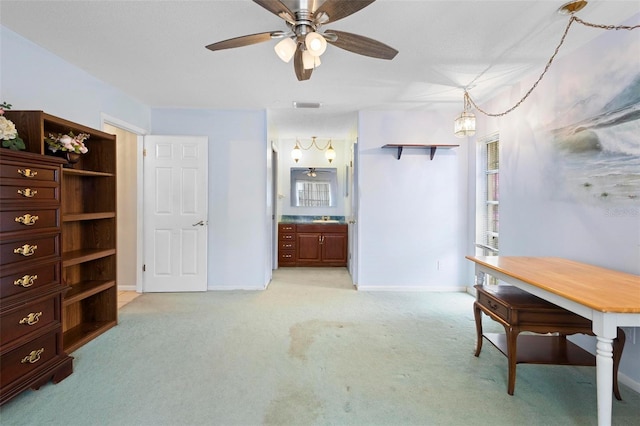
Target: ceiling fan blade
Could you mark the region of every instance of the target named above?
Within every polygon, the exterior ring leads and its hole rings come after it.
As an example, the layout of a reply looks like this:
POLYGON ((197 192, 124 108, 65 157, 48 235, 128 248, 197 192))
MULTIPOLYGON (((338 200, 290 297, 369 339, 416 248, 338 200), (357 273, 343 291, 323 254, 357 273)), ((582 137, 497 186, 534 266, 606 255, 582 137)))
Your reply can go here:
POLYGON ((334 34, 338 37, 334 42, 327 38, 327 42, 335 46, 354 53, 375 58, 391 60, 397 55, 398 51, 391 47, 373 39, 351 33, 340 31, 327 29, 325 32, 330 34, 334 34))
POLYGON ((272 13, 282 18, 281 14, 285 12, 292 20, 295 15, 286 5, 279 0, 252 0, 256 3, 272 13))
POLYGON ((325 12, 329 19, 322 22, 324 24, 330 23, 346 17, 364 8, 374 2, 376 0, 327 0, 314 12, 314 16, 319 16, 325 12))
POLYGON ((309 80, 311 76, 313 69, 306 69, 304 68, 302 56, 303 54, 302 46, 300 45, 296 51, 294 57, 294 68, 296 76, 299 81, 309 80))
POLYGON ((272 39, 272 35, 278 36, 281 31, 274 31, 242 36, 226 40, 214 43, 206 46, 207 49, 214 51, 225 49, 234 48, 255 44, 264 42, 268 41, 272 39))

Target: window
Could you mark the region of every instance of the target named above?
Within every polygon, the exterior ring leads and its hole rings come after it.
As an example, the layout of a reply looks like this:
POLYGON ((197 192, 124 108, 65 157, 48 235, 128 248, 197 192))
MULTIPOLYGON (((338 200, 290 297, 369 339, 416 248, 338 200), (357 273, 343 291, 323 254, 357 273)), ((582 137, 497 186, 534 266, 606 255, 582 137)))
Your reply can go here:
POLYGON ((478 182, 476 216, 476 226, 477 232, 476 239, 477 255, 497 255, 499 251, 499 138, 497 134, 479 141, 478 170, 478 182))

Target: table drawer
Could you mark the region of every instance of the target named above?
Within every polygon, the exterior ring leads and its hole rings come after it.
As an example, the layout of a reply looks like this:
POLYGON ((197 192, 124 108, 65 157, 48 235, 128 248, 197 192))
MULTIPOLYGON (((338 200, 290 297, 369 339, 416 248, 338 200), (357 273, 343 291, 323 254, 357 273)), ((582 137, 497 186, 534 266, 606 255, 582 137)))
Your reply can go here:
POLYGON ((14 340, 51 324, 59 320, 56 307, 56 302, 59 298, 59 294, 55 294, 51 297, 30 303, 11 310, 0 318, 0 332, 2 347, 14 340))
POLYGON ((30 261, 45 258, 51 256, 60 256, 59 250, 60 244, 60 234, 53 234, 45 236, 34 236, 30 238, 25 238, 8 242, 3 242, 0 246, 0 258, 2 258, 2 263, 3 267, 20 262, 30 261))
POLYGON ((5 179, 18 179, 23 180, 26 182, 59 182, 59 169, 56 167, 47 168, 27 164, 17 161, 15 162, 7 162, 0 165, 0 178, 5 179))
POLYGON ((480 305, 486 308, 500 318, 508 322, 510 321, 509 314, 509 308, 499 300, 492 297, 488 294, 478 290, 477 296, 477 300, 480 305))
POLYGON ((57 228, 60 226, 59 219, 59 208, 45 209, 29 209, 21 208, 13 210, 7 210, 0 212, 0 232, 31 231, 49 228, 57 228))
POLYGON ((4 354, 0 358, 0 386, 4 387, 15 380, 33 372, 42 367, 57 356, 58 342, 61 337, 60 333, 53 331, 49 333, 24 344, 15 349, 4 354))
POLYGON ((36 293, 46 286, 60 283, 60 261, 55 261, 22 269, 18 272, 8 274, 4 276, 0 277, 0 298, 2 298, 29 293, 36 293))

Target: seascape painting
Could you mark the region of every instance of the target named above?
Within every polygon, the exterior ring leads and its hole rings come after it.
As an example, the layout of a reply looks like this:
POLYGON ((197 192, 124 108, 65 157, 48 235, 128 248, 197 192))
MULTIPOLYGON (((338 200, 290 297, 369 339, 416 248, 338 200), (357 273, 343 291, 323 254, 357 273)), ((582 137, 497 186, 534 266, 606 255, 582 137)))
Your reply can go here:
POLYGON ((600 39, 601 48, 592 48, 563 62, 559 86, 555 87, 555 117, 549 119, 544 127, 555 151, 558 181, 564 192, 576 201, 592 204, 620 204, 626 206, 640 206, 640 60, 640 41, 638 34, 611 32, 600 39))

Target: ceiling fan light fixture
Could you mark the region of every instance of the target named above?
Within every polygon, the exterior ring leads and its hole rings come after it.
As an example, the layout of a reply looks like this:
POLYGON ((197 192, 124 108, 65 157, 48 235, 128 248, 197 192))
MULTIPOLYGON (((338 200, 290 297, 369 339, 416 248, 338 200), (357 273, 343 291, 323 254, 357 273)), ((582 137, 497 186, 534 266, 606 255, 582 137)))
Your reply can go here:
POLYGON ((295 53, 297 46, 296 42, 291 38, 287 37, 282 40, 275 45, 274 49, 276 53, 280 59, 287 63, 292 59, 295 53))
POLYGON ((316 32, 309 32, 305 37, 305 44, 306 48, 310 55, 314 56, 318 56, 322 55, 325 51, 327 47, 327 42, 325 38, 320 34, 316 32))

